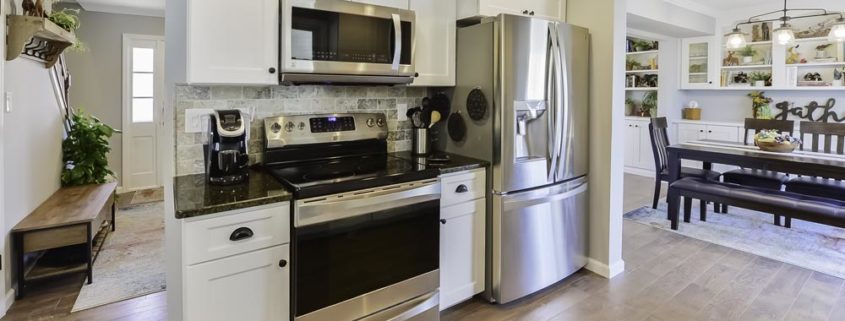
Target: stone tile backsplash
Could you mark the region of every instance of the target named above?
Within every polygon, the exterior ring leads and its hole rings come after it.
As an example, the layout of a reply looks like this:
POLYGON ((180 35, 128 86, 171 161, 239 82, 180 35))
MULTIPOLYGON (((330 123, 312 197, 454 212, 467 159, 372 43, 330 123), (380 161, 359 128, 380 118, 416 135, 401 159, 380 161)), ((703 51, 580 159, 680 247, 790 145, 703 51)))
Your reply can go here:
POLYGON ((185 110, 193 108, 218 109, 243 108, 249 110, 254 108, 255 114, 251 123, 249 145, 248 150, 251 164, 261 163, 265 144, 263 119, 267 117, 297 114, 344 112, 377 112, 386 113, 388 120, 388 151, 405 151, 410 149, 410 122, 398 120, 397 104, 407 104, 409 108, 420 105, 422 98, 426 96, 426 88, 405 87, 319 86, 279 86, 257 87, 222 86, 191 86, 183 85, 176 88, 175 134, 176 176, 204 173, 203 145, 205 141, 205 133, 185 133, 185 110))

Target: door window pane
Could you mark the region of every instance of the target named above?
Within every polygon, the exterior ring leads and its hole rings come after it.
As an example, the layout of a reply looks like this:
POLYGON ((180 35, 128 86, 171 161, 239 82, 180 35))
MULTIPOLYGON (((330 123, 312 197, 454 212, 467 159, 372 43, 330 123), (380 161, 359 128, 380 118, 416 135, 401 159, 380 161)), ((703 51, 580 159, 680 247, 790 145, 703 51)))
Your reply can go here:
POLYGON ((133 48, 133 61, 132 72, 154 72, 154 49, 150 48, 133 48))
POLYGON ((153 97, 154 93, 154 74, 150 73, 134 73, 132 83, 132 97, 153 97))
POLYGON ((153 122, 154 118, 153 98, 132 98, 132 122, 135 123, 153 122))

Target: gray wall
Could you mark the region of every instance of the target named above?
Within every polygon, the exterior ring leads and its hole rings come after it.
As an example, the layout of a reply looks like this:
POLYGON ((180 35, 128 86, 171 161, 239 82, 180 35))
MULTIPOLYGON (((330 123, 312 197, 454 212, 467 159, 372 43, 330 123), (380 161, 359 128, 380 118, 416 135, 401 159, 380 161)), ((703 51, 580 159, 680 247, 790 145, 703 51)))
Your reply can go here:
MULTIPOLYGON (((691 100, 697 100, 702 109, 702 120, 711 121, 733 122, 742 123, 744 118, 752 117, 751 100, 747 95, 750 91, 683 91, 682 95, 683 99, 681 106, 685 105, 691 100)), ((841 117, 845 107, 845 94, 840 91, 767 91, 765 95, 773 99, 771 106, 773 113, 778 113, 774 105, 783 101, 788 101, 794 103, 796 107, 805 106, 812 101, 816 101, 820 104, 825 104, 829 98, 833 98, 837 101, 834 109, 841 117)), ((793 115, 788 119, 796 119, 793 115)))
POLYGON ((387 114, 389 132, 387 148, 391 151, 402 151, 410 149, 410 125, 408 121, 399 121, 396 109, 397 104, 406 104, 409 108, 420 105, 421 100, 426 94, 426 88, 339 86, 274 86, 270 87, 202 86, 177 86, 176 91, 175 126, 176 152, 176 176, 203 173, 203 153, 204 133, 185 133, 185 110, 191 108, 225 109, 230 108, 255 108, 255 116, 252 123, 249 150, 251 164, 261 163, 264 147, 263 118, 287 114, 327 113, 340 112, 378 112, 387 114))
MULTIPOLYGON (((70 94, 70 102, 72 106, 83 109, 116 129, 122 128, 122 37, 123 33, 164 36, 164 18, 81 11, 80 18, 82 22, 77 34, 88 49, 83 52, 71 52, 66 55, 70 71, 73 78, 70 94)), ((118 134, 111 138, 112 151, 109 156, 109 167, 122 179, 122 136, 118 134)))

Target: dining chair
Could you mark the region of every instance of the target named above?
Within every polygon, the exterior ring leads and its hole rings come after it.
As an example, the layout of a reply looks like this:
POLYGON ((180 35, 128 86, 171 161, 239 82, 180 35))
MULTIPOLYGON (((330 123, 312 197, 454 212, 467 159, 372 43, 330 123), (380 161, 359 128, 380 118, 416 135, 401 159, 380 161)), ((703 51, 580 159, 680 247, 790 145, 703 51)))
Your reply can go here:
MULTIPOLYGON (((666 148, 670 145, 668 135, 668 123, 666 117, 651 118, 649 126, 649 132, 655 164, 655 184, 653 202, 653 208, 656 209, 659 201, 661 186, 661 182, 666 181, 667 183, 669 178, 668 159, 666 148)), ((681 177, 698 177, 710 180, 718 180, 721 173, 711 170, 686 167, 681 167, 681 177)), ((719 204, 714 204, 714 211, 719 212, 719 204)), ((689 202, 687 199, 686 210, 689 213, 689 202)), ((700 207, 704 208, 706 204, 703 200, 700 207)))
MULTIPOLYGON (((724 182, 775 190, 781 190, 784 183, 790 179, 786 174, 762 169, 754 169, 743 168, 729 171, 721 175, 724 182)), ((749 132, 753 131, 754 136, 762 130, 775 130, 780 133, 789 133, 791 136, 794 132, 794 121, 788 120, 774 120, 746 118, 744 123, 743 144, 750 145, 749 140, 749 132)), ((775 224, 780 226, 781 217, 775 214, 775 224)), ((722 205, 722 213, 728 213, 728 205, 722 205)), ((751 144, 755 143, 752 135, 751 144)))
MULTIPOLYGON (((808 136, 810 137, 810 151, 832 154, 845 155, 845 124, 839 123, 830 123, 810 122, 804 121, 799 124, 800 128, 800 138, 803 142, 800 146, 800 150, 806 150, 808 143, 803 139, 808 136), (834 151, 833 141, 836 142, 834 151)), ((793 178, 785 183, 786 191, 836 200, 841 201, 845 201, 845 185, 842 181, 829 179, 822 177, 803 176, 793 178)), ((785 226, 791 227, 791 217, 786 218, 785 226)))

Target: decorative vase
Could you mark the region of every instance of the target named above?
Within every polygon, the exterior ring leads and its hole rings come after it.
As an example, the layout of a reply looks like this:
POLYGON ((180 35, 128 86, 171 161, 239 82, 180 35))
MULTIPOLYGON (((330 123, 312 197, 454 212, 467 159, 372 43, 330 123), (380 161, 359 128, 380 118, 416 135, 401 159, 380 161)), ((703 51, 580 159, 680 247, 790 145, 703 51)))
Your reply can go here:
POLYGON ((816 58, 819 59, 827 58, 827 52, 823 50, 817 50, 816 53, 816 58))
POLYGON ((833 80, 832 82, 832 86, 836 87, 840 87, 845 86, 845 82, 841 79, 837 80, 833 80))
POLYGON ((755 87, 765 87, 766 85, 766 81, 764 80, 757 80, 759 81, 755 81, 754 84, 755 87))
POLYGON ((768 104, 764 104, 766 105, 761 105, 753 107, 753 118, 756 119, 772 119, 771 110, 768 104))
POLYGON ((744 56, 742 60, 744 64, 749 64, 753 62, 753 56, 744 56))

